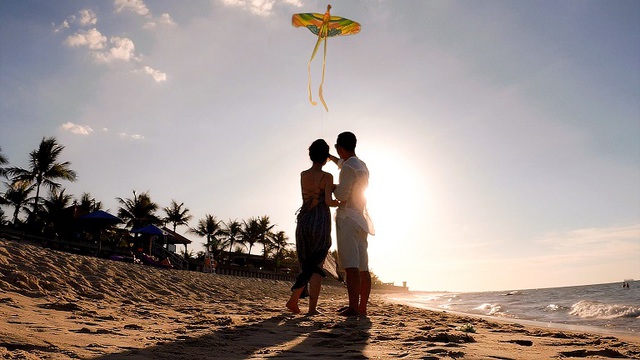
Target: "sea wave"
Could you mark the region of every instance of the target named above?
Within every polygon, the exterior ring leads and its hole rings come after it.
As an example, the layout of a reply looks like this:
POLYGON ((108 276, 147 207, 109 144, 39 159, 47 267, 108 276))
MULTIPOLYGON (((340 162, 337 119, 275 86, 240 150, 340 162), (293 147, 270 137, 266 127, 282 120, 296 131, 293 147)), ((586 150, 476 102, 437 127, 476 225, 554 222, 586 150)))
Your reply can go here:
POLYGON ((562 309, 562 307, 558 305, 554 304, 549 304, 542 310, 547 311, 557 311, 562 309))
POLYGON ((572 305, 569 314, 582 318, 603 319, 626 318, 640 318, 640 306, 613 304, 608 304, 596 301, 582 300, 572 305))
POLYGON ((522 291, 514 290, 516 291, 512 291, 505 293, 501 294, 501 296, 509 296, 518 295, 522 295, 523 293, 522 291))
POLYGON ((498 316, 503 315, 502 309, 503 309, 502 305, 498 304, 495 304, 485 303, 473 309, 475 310, 479 310, 485 312, 486 315, 494 316, 498 316))

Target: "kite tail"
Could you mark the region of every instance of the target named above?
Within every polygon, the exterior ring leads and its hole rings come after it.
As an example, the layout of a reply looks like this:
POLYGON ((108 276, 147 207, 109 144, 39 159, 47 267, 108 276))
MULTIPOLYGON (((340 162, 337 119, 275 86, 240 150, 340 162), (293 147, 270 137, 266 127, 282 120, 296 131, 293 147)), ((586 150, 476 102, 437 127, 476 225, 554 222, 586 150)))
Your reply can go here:
MULTIPOLYGON (((310 69, 311 63, 314 58, 316 54, 320 44, 324 39, 322 36, 322 32, 318 32, 318 39, 315 46, 309 61, 308 64, 308 90, 309 100, 312 105, 317 105, 317 102, 314 102, 312 98, 311 85, 311 71, 310 69)), ((325 41, 325 53, 326 51, 326 39, 325 41)))
POLYGON ((317 102, 314 102, 312 98, 311 85, 311 73, 310 71, 311 59, 308 64, 308 94, 310 103, 315 106, 316 104, 317 106, 317 102))
POLYGON ((322 75, 321 82, 319 88, 319 96, 320 100, 324 107, 327 112, 329 111, 326 103, 323 97, 323 87, 325 76, 326 55, 327 49, 327 43, 326 38, 325 36, 324 48, 324 52, 322 68, 322 75))

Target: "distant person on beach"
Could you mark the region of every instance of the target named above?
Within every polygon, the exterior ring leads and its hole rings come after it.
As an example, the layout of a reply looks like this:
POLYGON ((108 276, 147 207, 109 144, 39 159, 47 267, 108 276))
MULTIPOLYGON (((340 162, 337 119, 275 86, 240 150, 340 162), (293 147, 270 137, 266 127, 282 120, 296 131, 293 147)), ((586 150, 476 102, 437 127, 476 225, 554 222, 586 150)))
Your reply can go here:
POLYGON ((289 310, 295 313, 301 313, 298 303, 300 298, 309 293, 309 304, 308 315, 318 314, 317 305, 321 287, 322 277, 327 276, 322 268, 325 259, 331 246, 331 223, 330 206, 338 206, 338 202, 332 198, 333 186, 333 175, 322 170, 329 158, 329 145, 321 138, 312 143, 309 149, 309 156, 312 162, 312 166, 301 173, 301 189, 303 203, 297 214, 296 241, 296 246, 301 272, 292 288, 292 294, 286 305, 289 310))
POLYGON ((334 190, 334 194, 340 204, 336 212, 336 232, 339 264, 345 271, 349 302, 349 306, 339 314, 347 316, 367 315, 367 304, 371 290, 371 277, 368 266, 368 234, 374 235, 373 225, 367 213, 365 191, 368 185, 369 172, 365 163, 356 156, 355 150, 357 142, 356 136, 350 132, 344 132, 338 135, 335 147, 339 157, 331 156, 331 160, 335 162, 340 169, 339 183, 334 190))

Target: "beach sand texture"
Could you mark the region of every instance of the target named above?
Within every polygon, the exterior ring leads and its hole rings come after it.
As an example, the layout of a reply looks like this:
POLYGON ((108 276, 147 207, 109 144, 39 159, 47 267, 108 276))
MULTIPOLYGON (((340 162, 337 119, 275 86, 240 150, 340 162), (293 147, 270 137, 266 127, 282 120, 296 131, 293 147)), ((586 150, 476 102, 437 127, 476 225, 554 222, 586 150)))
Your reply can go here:
MULTIPOLYGON (((346 290, 338 285, 323 287, 319 307, 323 314, 311 317, 287 313, 284 308, 291 284, 287 282, 162 269, 64 253, 24 243, 0 239, 0 357, 4 359, 318 359, 475 359, 640 358, 640 339, 539 328, 419 309, 388 302, 379 294, 372 295, 369 317, 347 318, 337 316, 336 311, 347 303, 346 290), (475 329, 476 333, 459 330, 469 324, 475 329)), ((307 304, 304 299, 300 304, 304 312, 307 304)))

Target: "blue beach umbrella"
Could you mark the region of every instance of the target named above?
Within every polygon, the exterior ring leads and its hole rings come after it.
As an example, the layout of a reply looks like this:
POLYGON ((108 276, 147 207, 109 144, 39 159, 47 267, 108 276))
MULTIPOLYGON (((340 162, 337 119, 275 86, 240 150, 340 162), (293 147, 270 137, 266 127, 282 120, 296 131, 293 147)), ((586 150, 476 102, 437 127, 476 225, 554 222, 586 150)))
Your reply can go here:
POLYGON ((107 212, 101 210, 97 210, 89 214, 79 217, 80 222, 86 226, 91 229, 97 229, 98 233, 98 238, 99 252, 102 251, 101 241, 101 237, 103 229, 116 224, 123 223, 121 219, 107 212))
POLYGON ((132 233, 146 234, 151 235, 164 236, 165 234, 161 229, 154 225, 149 224, 143 227, 131 230, 132 233))
POLYGON ((165 236, 166 234, 163 230, 154 225, 150 224, 143 227, 131 230, 132 233, 149 235, 149 239, 148 250, 150 255, 152 251, 152 244, 155 236, 162 237, 160 236, 165 236))
POLYGON ((124 222, 119 218, 109 213, 101 210, 97 210, 89 214, 79 217, 84 222, 89 223, 93 223, 101 225, 111 225, 124 222))

